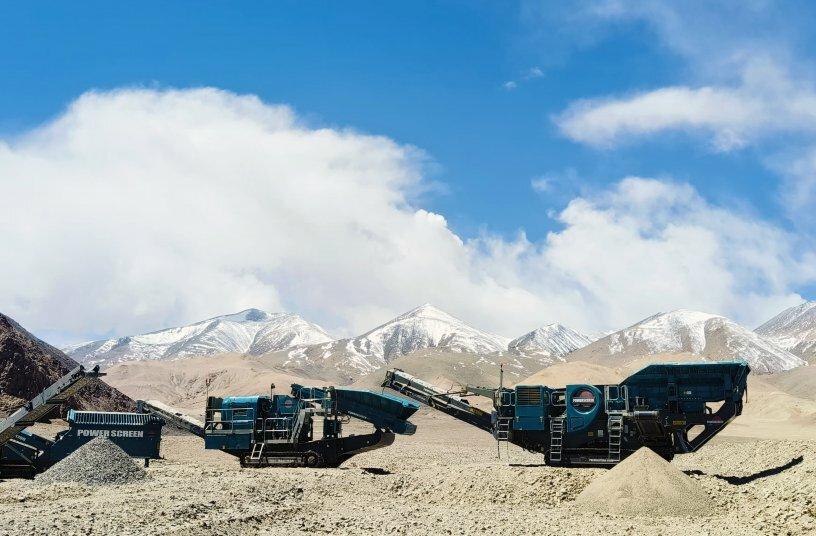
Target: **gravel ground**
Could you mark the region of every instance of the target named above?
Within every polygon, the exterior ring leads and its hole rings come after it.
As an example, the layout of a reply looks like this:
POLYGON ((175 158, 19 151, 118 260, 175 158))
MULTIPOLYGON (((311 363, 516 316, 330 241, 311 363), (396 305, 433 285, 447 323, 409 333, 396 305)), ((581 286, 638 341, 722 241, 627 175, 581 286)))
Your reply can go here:
POLYGON ((677 457, 671 464, 689 475, 710 497, 710 515, 692 512, 682 517, 627 516, 590 512, 576 506, 575 497, 606 469, 565 469, 542 466, 541 456, 502 446, 502 460, 496 460, 496 447, 490 436, 441 414, 423 414, 417 419, 420 431, 413 437, 399 437, 393 446, 354 457, 340 469, 273 468, 241 470, 236 459, 217 452, 203 450, 201 439, 189 436, 170 436, 163 439, 164 460, 153 462, 147 470, 152 479, 121 486, 89 486, 76 483, 41 485, 31 481, 11 480, 0 483, 0 534, 21 535, 54 534, 259 534, 284 535, 317 534, 571 534, 729 535, 816 534, 816 442, 726 439, 707 445, 698 453, 677 457))

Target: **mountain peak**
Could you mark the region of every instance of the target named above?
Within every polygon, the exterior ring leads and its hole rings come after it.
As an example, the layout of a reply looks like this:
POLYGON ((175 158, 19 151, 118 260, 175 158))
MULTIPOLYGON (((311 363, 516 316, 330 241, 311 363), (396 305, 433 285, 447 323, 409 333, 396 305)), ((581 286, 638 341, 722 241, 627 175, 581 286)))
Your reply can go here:
POLYGON ((550 333, 560 331, 564 329, 569 329, 559 323, 552 323, 541 326, 532 332, 540 333, 550 333))
POLYGON ((563 361, 565 356, 571 352, 587 345, 591 342, 590 338, 558 323, 552 323, 540 327, 511 341, 508 346, 508 350, 526 357, 534 357, 539 359, 542 364, 551 364, 555 359, 563 361))
POLYGON ((773 341, 778 345, 796 355, 804 358, 812 362, 816 359, 816 301, 808 301, 799 305, 788 308, 756 329, 755 332, 773 341))
POLYGON ((779 346, 723 316, 686 309, 680 309, 653 315, 629 327, 611 334, 576 352, 570 357, 579 360, 590 360, 597 357, 607 358, 638 357, 651 355, 688 353, 708 359, 731 359, 748 361, 756 373, 766 373, 792 369, 804 364, 802 360, 779 346))
POLYGON ((270 319, 270 318, 286 313, 272 313, 256 308, 250 308, 236 313, 218 316, 211 319, 212 320, 224 320, 236 322, 262 322, 270 319))
POLYGON ((680 308, 665 312, 659 313, 649 318, 655 318, 660 317, 676 319, 686 321, 706 321, 712 318, 725 318, 720 315, 690 309, 680 308))
POLYGON ((424 348, 441 347, 457 351, 464 351, 478 353, 488 353, 504 351, 509 339, 479 330, 445 312, 429 303, 425 303, 395 318, 357 338, 351 340, 348 347, 358 354, 368 356, 373 356, 386 362, 415 350, 424 348))
POLYGON ((425 303, 401 315, 397 318, 417 317, 436 318, 456 318, 451 315, 429 303, 425 303))
POLYGON ((816 324, 816 301, 806 301, 796 306, 790 307, 757 328, 758 333, 770 335, 776 335, 780 331, 809 324, 816 324))

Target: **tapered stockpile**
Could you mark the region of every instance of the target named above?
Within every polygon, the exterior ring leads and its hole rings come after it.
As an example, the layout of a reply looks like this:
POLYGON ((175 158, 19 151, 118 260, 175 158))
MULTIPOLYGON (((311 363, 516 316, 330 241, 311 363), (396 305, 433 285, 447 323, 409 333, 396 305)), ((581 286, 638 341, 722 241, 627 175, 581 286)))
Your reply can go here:
POLYGON ((626 516, 648 516, 652 517, 673 516, 692 516, 708 515, 712 508, 710 498, 698 483, 648 448, 643 447, 610 470, 597 478, 576 497, 576 504, 587 509, 626 516))
POLYGON ((148 478, 147 472, 119 447, 106 438, 98 437, 90 441, 34 479, 40 484, 63 483, 76 483, 89 486, 108 485, 122 485, 142 481, 148 478))

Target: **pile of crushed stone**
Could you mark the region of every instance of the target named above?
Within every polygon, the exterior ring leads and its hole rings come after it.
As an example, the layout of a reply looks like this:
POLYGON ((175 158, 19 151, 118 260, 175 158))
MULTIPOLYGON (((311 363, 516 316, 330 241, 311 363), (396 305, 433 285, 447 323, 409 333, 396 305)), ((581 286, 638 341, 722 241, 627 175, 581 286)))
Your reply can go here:
POLYGON ((616 466, 592 481, 576 498, 576 504, 591 510, 625 516, 647 516, 651 517, 700 515, 710 515, 712 508, 712 503, 707 493, 698 483, 648 448, 643 447, 616 466))
POLYGON ((127 484, 142 481, 148 478, 147 472, 141 467, 126 453, 118 446, 105 437, 97 437, 84 445, 46 471, 36 476, 35 480, 40 484, 63 483, 76 483, 90 486, 127 484))

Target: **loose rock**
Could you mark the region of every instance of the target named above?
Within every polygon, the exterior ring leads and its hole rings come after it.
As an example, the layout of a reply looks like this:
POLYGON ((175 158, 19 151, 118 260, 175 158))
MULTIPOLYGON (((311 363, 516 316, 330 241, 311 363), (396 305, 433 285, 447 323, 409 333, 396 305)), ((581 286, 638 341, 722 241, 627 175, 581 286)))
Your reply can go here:
POLYGON ((148 478, 148 474, 127 454, 119 447, 105 437, 97 437, 81 447, 64 459, 36 477, 36 481, 41 484, 62 483, 76 483, 90 486, 109 485, 122 485, 142 481, 148 478))

